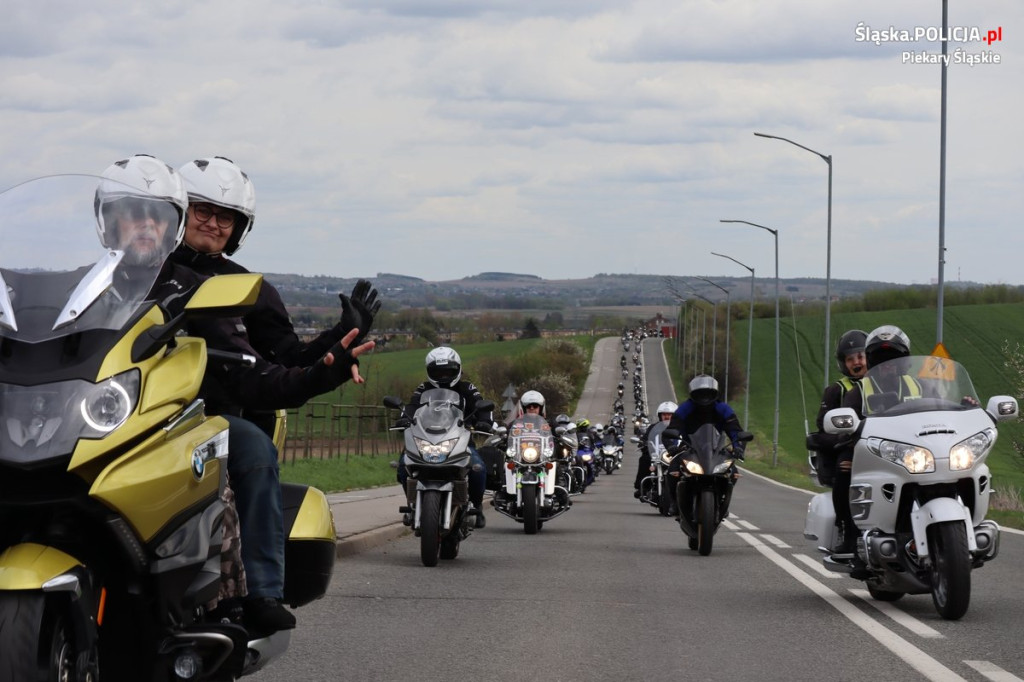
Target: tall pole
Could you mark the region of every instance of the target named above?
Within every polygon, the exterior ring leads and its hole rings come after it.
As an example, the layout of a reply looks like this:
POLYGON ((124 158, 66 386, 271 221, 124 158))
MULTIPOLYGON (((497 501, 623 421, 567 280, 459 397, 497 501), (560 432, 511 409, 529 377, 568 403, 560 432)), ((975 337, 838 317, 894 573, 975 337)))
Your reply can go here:
MULTIPOLYGON (((823 390, 829 386, 830 351, 831 347, 830 330, 831 284, 831 246, 832 224, 832 185, 833 169, 832 156, 823 154, 786 138, 754 132, 754 135, 765 138, 782 140, 816 155, 826 162, 828 169, 827 237, 826 262, 826 299, 825 318, 824 351, 823 359, 824 375, 823 390)), ((945 76, 945 66, 943 66, 943 84, 945 76)), ((946 44, 944 40, 943 49, 945 50, 946 44)), ((943 35, 947 34, 943 28, 943 35)))
POLYGON ((752 334, 754 311, 754 294, 755 290, 754 283, 755 269, 727 255, 712 252, 712 254, 721 257, 726 258, 749 270, 751 276, 750 285, 750 297, 748 319, 748 343, 746 365, 746 384, 744 404, 744 430, 749 430, 749 397, 751 362, 752 334))
MULTIPOLYGON (((731 309, 730 304, 731 295, 729 290, 708 279, 699 276, 695 278, 710 284, 720 290, 727 296, 727 309, 726 313, 727 327, 727 332, 725 358, 724 391, 723 395, 728 402, 729 395, 728 387, 729 373, 729 361, 731 353, 730 336, 731 309)), ((715 362, 713 353, 713 366, 712 375, 714 371, 715 362)), ((717 334, 717 323, 715 323, 715 331, 717 334)))
POLYGON ((775 378, 775 402, 773 444, 773 467, 777 465, 779 416, 780 380, 780 328, 779 303, 780 297, 779 274, 779 265, 778 230, 744 220, 719 220, 723 223, 742 223, 762 229, 772 234, 775 242, 775 378))
MULTIPOLYGON (((937 295, 937 325, 936 344, 942 343, 943 339, 944 272, 945 254, 944 240, 945 236, 944 224, 945 220, 945 181, 946 159, 946 125, 947 119, 946 112, 947 90, 947 40, 942 40, 941 91, 940 142, 939 220, 939 239, 937 295)), ((942 0, 942 37, 948 36, 948 0, 942 0)))

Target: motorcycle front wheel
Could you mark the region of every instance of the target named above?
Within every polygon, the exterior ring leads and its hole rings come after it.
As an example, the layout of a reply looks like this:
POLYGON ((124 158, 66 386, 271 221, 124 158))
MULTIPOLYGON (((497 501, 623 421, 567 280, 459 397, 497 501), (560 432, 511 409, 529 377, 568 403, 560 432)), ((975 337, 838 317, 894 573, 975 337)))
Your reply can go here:
POLYGON ((46 597, 42 594, 30 593, 6 593, 0 596, 0 649, 3 653, 4 663, 0 668, 0 682, 19 682, 38 679, 55 680, 71 679, 75 674, 76 653, 73 648, 70 629, 65 618, 54 609, 46 609, 46 597))
POLYGON ((701 491, 698 501, 697 520, 696 526, 697 532, 697 551, 702 556, 708 556, 712 550, 716 524, 716 503, 714 490, 709 488, 701 491))
POLYGON ((522 497, 524 528, 526 534, 536 534, 539 528, 538 519, 538 509, 537 488, 534 484, 522 487, 522 497))
POLYGON ((439 560, 441 541, 441 495, 439 491, 433 490, 424 490, 421 494, 420 525, 421 541, 421 560, 424 566, 431 567, 436 566, 439 560))
POLYGON ((968 549, 965 524, 957 520, 933 525, 928 529, 929 539, 929 551, 932 567, 931 575, 933 604, 940 616, 948 620, 957 620, 965 614, 969 606, 971 585, 971 563, 968 549))

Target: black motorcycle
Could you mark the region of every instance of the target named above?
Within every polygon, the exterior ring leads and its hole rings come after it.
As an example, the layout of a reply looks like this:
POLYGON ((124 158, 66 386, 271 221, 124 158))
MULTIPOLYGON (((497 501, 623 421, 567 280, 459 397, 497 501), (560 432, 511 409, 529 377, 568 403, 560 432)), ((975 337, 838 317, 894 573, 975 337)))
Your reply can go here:
MULTIPOLYGON (((715 534, 722 521, 727 516, 733 488, 738 477, 734 464, 737 455, 727 434, 720 431, 712 424, 703 424, 685 441, 681 441, 670 450, 674 456, 670 476, 678 477, 676 492, 680 527, 687 536, 689 548, 704 556, 711 554, 715 534)), ((662 434, 662 440, 669 442, 678 441, 680 434, 673 429, 666 429, 662 434)), ((742 443, 753 441, 753 433, 740 431, 737 440, 742 443)))

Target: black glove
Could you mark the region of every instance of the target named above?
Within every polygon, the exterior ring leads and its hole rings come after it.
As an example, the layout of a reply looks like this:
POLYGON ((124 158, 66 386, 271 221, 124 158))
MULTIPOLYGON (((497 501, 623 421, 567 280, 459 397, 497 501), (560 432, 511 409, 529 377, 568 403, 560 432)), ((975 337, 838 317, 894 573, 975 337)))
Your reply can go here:
POLYGON ((353 289, 350 296, 339 292, 339 298, 342 305, 342 312, 340 324, 345 333, 357 327, 361 332, 352 344, 359 345, 367 335, 373 323, 374 318, 381 306, 381 301, 378 300, 378 293, 367 280, 359 279, 353 289))
POLYGON ((351 348, 345 349, 339 340, 327 351, 332 354, 334 359, 332 364, 328 366, 322 357, 313 369, 324 374, 330 384, 330 390, 352 379, 351 367, 360 365, 358 359, 351 354, 351 348))
POLYGON ((744 460, 745 444, 739 443, 733 446, 733 459, 744 460))
POLYGON ((405 416, 403 416, 397 419, 394 426, 397 428, 408 428, 413 424, 412 420, 405 416))

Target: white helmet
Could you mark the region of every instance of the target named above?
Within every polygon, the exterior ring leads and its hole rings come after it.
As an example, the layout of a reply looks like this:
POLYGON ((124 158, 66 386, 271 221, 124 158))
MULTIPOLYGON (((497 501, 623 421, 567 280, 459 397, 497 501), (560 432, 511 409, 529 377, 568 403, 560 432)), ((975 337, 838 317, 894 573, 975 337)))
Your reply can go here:
POLYGON ((520 398, 520 407, 524 412, 527 405, 535 404, 541 406, 541 415, 545 415, 545 398, 539 391, 533 390, 525 391, 520 398))
MULTIPOLYGON (((168 223, 162 243, 154 256, 160 262, 180 244, 184 231, 184 219, 188 201, 181 176, 172 167, 150 155, 138 154, 129 158, 115 162, 104 171, 94 198, 94 208, 97 220, 97 232, 104 247, 111 249, 120 248, 120 238, 114 217, 118 211, 128 211, 134 217, 144 216, 168 223)), ((144 265, 155 265, 160 263, 152 262, 144 265)))
POLYGON ((426 367, 428 379, 435 387, 444 388, 452 388, 461 379, 461 359, 459 355, 454 349, 441 346, 433 349, 426 355, 426 367))
POLYGON ((234 228, 222 252, 229 256, 234 254, 242 245, 253 225, 255 214, 255 195, 253 186, 247 175, 229 159, 218 156, 211 158, 194 160, 181 167, 179 171, 184 179, 190 203, 209 203, 239 212, 243 220, 236 220, 234 228))
POLYGON ((694 376, 689 385, 690 398, 698 405, 705 406, 713 404, 716 400, 718 396, 718 382, 711 375, 701 375, 694 376))
POLYGON ((604 427, 602 423, 595 423, 593 427, 595 433, 599 436, 601 436, 604 432, 604 427))
POLYGON ((669 401, 665 401, 658 405, 656 412, 657 414, 670 413, 674 414, 678 407, 676 403, 669 401))

